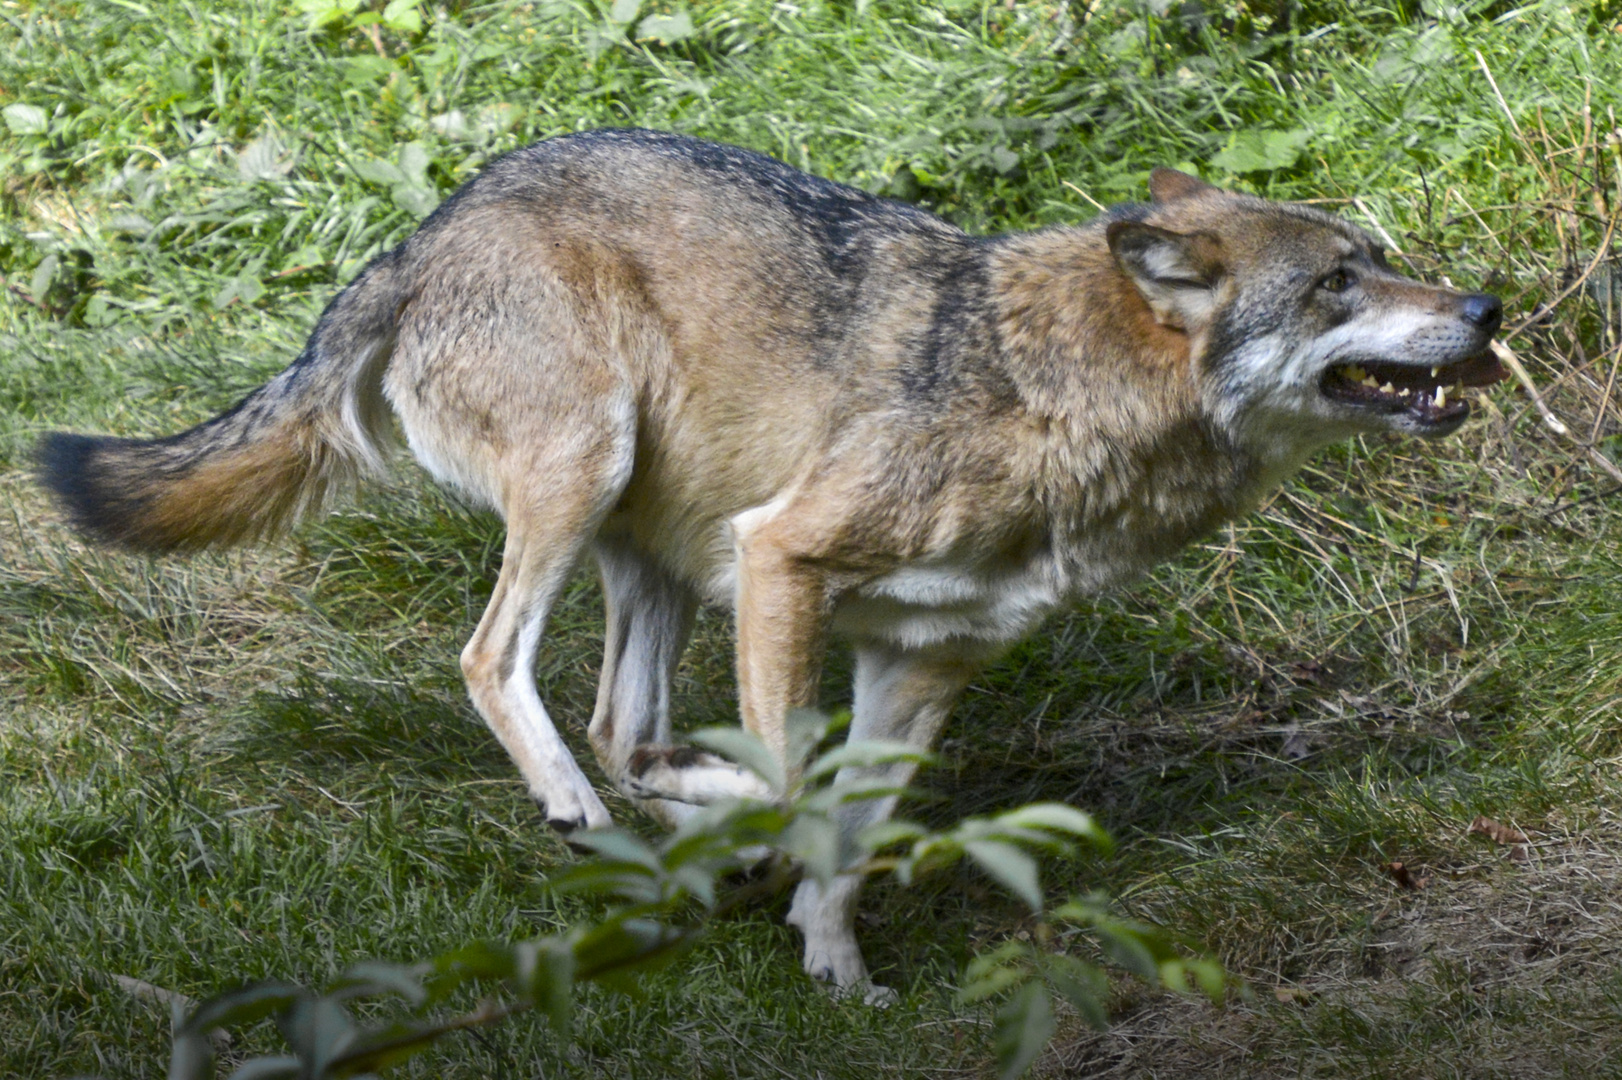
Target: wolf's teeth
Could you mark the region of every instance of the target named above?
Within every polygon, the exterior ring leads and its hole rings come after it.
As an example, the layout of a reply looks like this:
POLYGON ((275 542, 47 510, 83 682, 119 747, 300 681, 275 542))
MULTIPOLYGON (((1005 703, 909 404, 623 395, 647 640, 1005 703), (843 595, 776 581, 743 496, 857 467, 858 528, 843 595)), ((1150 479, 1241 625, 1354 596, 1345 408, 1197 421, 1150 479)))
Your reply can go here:
POLYGON ((1440 408, 1444 406, 1446 402, 1446 388, 1438 386, 1436 390, 1435 401, 1435 407, 1440 408))
POLYGON ((1405 397, 1410 396, 1414 392, 1409 388, 1405 387, 1400 390, 1400 395, 1405 397))
POLYGON ((1365 375, 1360 379, 1360 384, 1367 387, 1378 389, 1379 387, 1378 381, 1371 375, 1365 375))
POLYGON ((1439 367, 1433 365, 1430 369, 1430 374, 1433 378, 1439 374, 1439 367))
POLYGON ((1388 382, 1378 388, 1382 394, 1391 394, 1395 392, 1395 389, 1392 383, 1388 382))
POLYGON ((1351 364, 1353 365, 1346 365, 1343 369, 1346 378, 1355 382, 1360 382, 1364 380, 1367 375, 1360 365, 1351 364))

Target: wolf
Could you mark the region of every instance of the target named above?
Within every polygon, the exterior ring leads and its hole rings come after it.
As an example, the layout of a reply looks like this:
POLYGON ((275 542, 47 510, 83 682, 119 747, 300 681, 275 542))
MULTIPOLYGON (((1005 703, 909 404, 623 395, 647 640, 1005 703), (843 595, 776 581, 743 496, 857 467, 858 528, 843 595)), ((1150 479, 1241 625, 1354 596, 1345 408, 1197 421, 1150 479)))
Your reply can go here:
MULTIPOLYGON (((741 722, 786 763, 788 713, 814 703, 826 643, 838 635, 855 649, 852 739, 886 739, 928 749, 974 675, 1065 603, 1122 585, 1255 505, 1320 446, 1363 432, 1396 431, 1433 439, 1456 430, 1471 410, 1464 392, 1504 377, 1489 348, 1503 313, 1496 297, 1429 285, 1394 273, 1378 244, 1355 225, 1317 209, 1232 193, 1171 169, 1149 174, 1150 202, 1113 208, 1084 226, 976 237, 923 210, 801 172, 758 153, 674 134, 616 128, 549 139, 499 158, 335 296, 294 363, 220 417, 156 441, 51 433, 39 444, 39 474, 72 525, 94 540, 146 552, 189 551, 275 535, 384 463, 398 431, 429 474, 505 519, 500 579, 460 660, 473 704, 508 751, 551 824, 562 831, 607 825, 611 817, 546 713, 532 673, 549 611, 580 563, 594 560, 606 602, 606 646, 588 739, 609 782, 668 824, 721 797, 769 795, 752 772, 672 742, 671 681, 701 602, 733 611, 741 722)), ((788 917, 805 934, 804 964, 813 977, 879 1001, 853 934, 859 875, 799 884, 788 917)), ((890 814, 893 797, 844 806, 840 826, 853 831, 890 814)), ((889 763, 845 776, 905 785, 913 766, 889 763)))

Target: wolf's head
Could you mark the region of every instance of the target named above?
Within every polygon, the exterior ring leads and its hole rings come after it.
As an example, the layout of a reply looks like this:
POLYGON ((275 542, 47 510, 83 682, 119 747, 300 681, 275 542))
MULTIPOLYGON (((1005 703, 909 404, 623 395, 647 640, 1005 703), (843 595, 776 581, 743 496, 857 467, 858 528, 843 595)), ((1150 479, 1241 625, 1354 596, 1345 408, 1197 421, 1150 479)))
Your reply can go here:
POLYGON ((1488 348, 1501 323, 1502 307, 1497 297, 1429 285, 1400 275, 1389 266, 1379 245, 1350 222, 1312 208, 1226 192, 1179 172, 1159 168, 1150 175, 1153 202, 1107 225, 1107 241, 1118 267, 1129 277, 1159 322, 1188 333, 1208 407, 1248 441, 1276 439, 1303 449, 1364 431, 1392 429, 1430 438, 1456 431, 1470 412, 1464 389, 1493 383, 1505 375, 1488 348))

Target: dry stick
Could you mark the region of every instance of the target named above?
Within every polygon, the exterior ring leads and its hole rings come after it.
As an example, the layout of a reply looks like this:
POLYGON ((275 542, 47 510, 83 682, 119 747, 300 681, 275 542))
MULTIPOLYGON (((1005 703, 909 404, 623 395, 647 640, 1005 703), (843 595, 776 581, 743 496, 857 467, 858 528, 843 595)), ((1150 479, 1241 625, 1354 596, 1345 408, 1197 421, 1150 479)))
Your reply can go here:
MULTIPOLYGON (((1500 342, 1495 340, 1491 344, 1492 351, 1515 375, 1527 392, 1545 422, 1559 435, 1569 436, 1569 429, 1555 415, 1543 400, 1531 378, 1514 354, 1500 342)), ((1590 444, 1583 447, 1586 455, 1596 465, 1618 482, 1622 482, 1622 470, 1594 446, 1590 444)))
POLYGON ((1500 341, 1494 340, 1490 345, 1492 352, 1515 376, 1529 396, 1547 425, 1558 434, 1564 436, 1569 434, 1569 430, 1565 424, 1559 420, 1545 402, 1529 374, 1512 351, 1500 341))

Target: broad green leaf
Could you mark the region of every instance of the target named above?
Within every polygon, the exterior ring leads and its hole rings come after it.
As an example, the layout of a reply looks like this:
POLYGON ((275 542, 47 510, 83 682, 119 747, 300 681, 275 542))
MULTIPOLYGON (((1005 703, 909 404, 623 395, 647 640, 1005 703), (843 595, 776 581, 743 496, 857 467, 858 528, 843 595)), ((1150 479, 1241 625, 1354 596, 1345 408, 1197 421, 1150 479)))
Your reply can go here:
POLYGON ((1074 1007, 1088 1024, 1096 1030, 1105 1030, 1109 1024, 1104 1005, 1109 995, 1108 979, 1099 968, 1064 954, 1048 954, 1042 961, 1043 972, 1052 987, 1074 1007))
POLYGON ((971 840, 963 844, 964 851, 987 872, 1031 907, 1033 911, 1041 911, 1044 906, 1036 862, 1029 854, 1010 844, 994 840, 971 840))
POLYGON ((1023 1075, 1037 1056, 1047 1045, 1056 1028, 1050 997, 1045 986, 1038 982, 1028 982, 998 1011, 994 1023, 993 1037, 999 1080, 1012 1080, 1023 1075))
POLYGON ((1226 148, 1211 158, 1209 163, 1230 172, 1239 173, 1286 168, 1296 163, 1311 134, 1303 130, 1282 131, 1265 129, 1245 129, 1231 134, 1226 148))
POLYGON ((548 937, 522 943, 515 947, 518 969, 515 981, 520 992, 533 1003, 536 1009, 548 1017, 556 1033, 562 1038, 568 1038, 571 1024, 576 955, 570 943, 559 937, 548 937))
POLYGON ((891 820, 870 825, 862 829, 857 835, 857 843, 869 851, 877 851, 896 843, 914 841, 926 834, 926 830, 921 826, 913 822, 902 820, 891 820))
POLYGON ((787 758, 798 768, 803 767, 834 725, 834 719, 820 710, 809 708, 796 708, 789 711, 785 719, 787 738, 787 758))
POLYGON ((606 858, 639 864, 656 873, 663 870, 663 861, 653 847, 625 829, 610 826, 580 832, 571 837, 571 843, 589 849, 606 858))
POLYGON ((403 184, 408 182, 406 175, 396 164, 380 159, 359 159, 351 162, 352 168, 361 178, 371 182, 383 185, 403 184))
POLYGON ((52 253, 44 258, 31 277, 29 289, 30 295, 36 303, 43 303, 46 294, 51 286, 60 263, 59 257, 52 253))
POLYGON ((1105 922, 1098 925, 1100 945, 1108 956, 1122 967, 1148 981, 1157 981, 1159 977, 1159 965, 1152 949, 1144 938, 1117 925, 1105 922))
POLYGON ((431 157, 422 142, 412 141, 401 147, 397 159, 400 170, 407 182, 416 187, 428 187, 427 170, 431 163, 431 157))
POLYGON ((807 874, 826 887, 842 867, 839 827, 835 821, 821 816, 801 816, 792 821, 784 833, 779 846, 785 852, 801 862, 807 874))
POLYGON ((271 181, 281 179, 292 170, 294 156, 276 135, 266 134, 252 141, 238 153, 236 163, 238 175, 247 181, 271 181))
POLYGON ((439 205, 438 193, 428 188, 402 184, 396 186, 392 191, 392 197, 397 206, 416 217, 425 217, 439 205))
POLYGON ((49 129, 49 117, 45 110, 40 107, 20 102, 16 102, 7 106, 0 112, 4 117, 7 126, 13 134, 20 135, 46 134, 49 129))
POLYGON ((711 727, 692 732, 689 737, 690 741, 751 770, 771 787, 773 791, 781 793, 786 789, 786 779, 782 764, 775 755, 755 734, 736 727, 711 727))
POLYGON ((1226 973, 1220 963, 1208 956, 1186 962, 1186 967, 1193 975, 1198 986, 1214 1004, 1220 1004, 1223 999, 1226 982, 1226 973))
POLYGON ((641 38, 651 38, 668 45, 687 39, 695 33, 694 23, 687 11, 679 10, 673 16, 651 15, 643 19, 638 27, 637 36, 641 38))
POLYGON ((322 997, 302 997, 276 1016, 277 1026, 293 1051, 311 1076, 321 1077, 330 1063, 351 1048, 361 1033, 339 1001, 322 997))
POLYGON ((423 27, 423 19, 419 10, 420 0, 392 0, 385 7, 382 13, 382 22, 397 33, 412 34, 420 32, 423 27))
POLYGON ((212 1048, 206 1035, 200 1033, 185 1032, 175 1035, 166 1080, 212 1080, 215 1074, 212 1048))
POLYGON ((904 742, 883 740, 859 740, 831 750, 814 761, 806 771, 806 779, 814 779, 831 774, 844 767, 870 767, 901 762, 927 764, 935 759, 934 755, 904 742))
POLYGON ((492 942, 476 942, 439 955, 431 960, 432 976, 425 980, 429 1004, 438 1003, 466 982, 512 979, 516 969, 516 962, 512 947, 492 942))
POLYGON ((1100 847, 1108 847, 1111 843, 1109 836, 1097 824, 1091 816, 1066 804, 1049 802, 1032 804, 999 815, 993 820, 997 825, 1021 828, 1039 828, 1084 837, 1100 847))
POLYGON ((428 969, 426 965, 405 965, 373 960, 360 962, 348 968, 328 991, 329 995, 339 999, 386 994, 398 994, 414 1007, 425 1003, 428 994, 421 981, 428 969))
POLYGON ((286 1008, 308 994, 303 989, 281 981, 266 981, 247 985, 206 1000, 197 1005, 181 1029, 185 1033, 205 1034, 216 1028, 230 1026, 245 1026, 286 1008))

